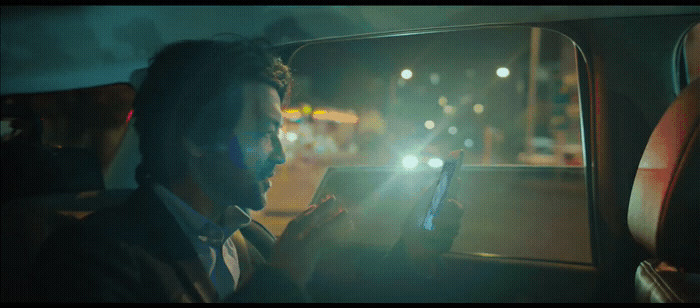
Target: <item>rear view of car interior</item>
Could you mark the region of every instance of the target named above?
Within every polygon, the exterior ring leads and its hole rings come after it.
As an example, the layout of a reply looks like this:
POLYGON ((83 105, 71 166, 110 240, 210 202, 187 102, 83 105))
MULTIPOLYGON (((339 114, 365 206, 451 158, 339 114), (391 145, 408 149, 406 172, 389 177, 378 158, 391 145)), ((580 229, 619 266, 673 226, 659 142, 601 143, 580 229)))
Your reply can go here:
POLYGON ((426 7, 427 12, 450 17, 435 25, 414 16, 421 7, 301 7, 34 7, 2 6, 2 148, 2 225, 2 302, 31 302, 28 274, 42 243, 56 228, 76 223, 95 211, 124 202, 138 186, 133 173, 140 160, 138 135, 133 128, 133 101, 148 64, 148 58, 168 43, 186 39, 219 37, 243 21, 201 23, 190 31, 168 27, 170 19, 186 19, 188 24, 197 24, 177 10, 189 11, 204 20, 238 12, 280 14, 243 36, 266 35, 283 61, 292 68, 295 84, 282 109, 284 120, 279 136, 288 160, 276 170, 268 196, 268 207, 251 215, 278 237, 291 219, 331 193, 353 219, 354 228, 323 251, 307 290, 314 302, 560 302, 700 302, 700 94, 700 7, 607 7, 551 8, 548 14, 515 14, 513 19, 469 19, 472 12, 541 11, 518 7, 426 7), (401 235, 401 226, 413 203, 435 182, 449 152, 459 148, 465 152, 449 194, 465 208, 455 240, 427 285, 416 285, 410 280, 375 280, 379 262, 401 235), (84 19, 93 34, 59 33, 48 28, 52 22, 71 30, 84 19), (101 45, 100 54, 79 64, 81 44, 101 45), (313 22, 327 19, 345 22, 350 30, 333 32, 313 22), (122 53, 110 51, 101 35, 110 38, 122 53), (121 16, 138 16, 102 25, 99 18, 117 19, 121 16), (128 27, 142 28, 159 35, 149 38, 128 27), (351 22, 348 16, 357 11, 365 15, 351 22), (28 27, 31 22, 42 24, 39 30, 28 27), (46 51, 52 45, 61 46, 53 52, 46 51))

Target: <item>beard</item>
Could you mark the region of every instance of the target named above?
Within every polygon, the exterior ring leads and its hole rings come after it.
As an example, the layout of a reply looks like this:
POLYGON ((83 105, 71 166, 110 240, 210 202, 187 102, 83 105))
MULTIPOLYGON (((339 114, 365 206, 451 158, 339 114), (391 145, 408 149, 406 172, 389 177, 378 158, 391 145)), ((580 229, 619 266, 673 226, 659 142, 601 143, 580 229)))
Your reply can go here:
POLYGON ((256 211, 262 210, 266 204, 267 181, 261 181, 257 180, 255 175, 248 169, 243 169, 232 164, 226 153, 211 153, 211 152, 199 157, 194 157, 190 156, 188 160, 188 168, 195 182, 200 185, 202 190, 213 202, 218 212, 231 205, 235 205, 256 211))

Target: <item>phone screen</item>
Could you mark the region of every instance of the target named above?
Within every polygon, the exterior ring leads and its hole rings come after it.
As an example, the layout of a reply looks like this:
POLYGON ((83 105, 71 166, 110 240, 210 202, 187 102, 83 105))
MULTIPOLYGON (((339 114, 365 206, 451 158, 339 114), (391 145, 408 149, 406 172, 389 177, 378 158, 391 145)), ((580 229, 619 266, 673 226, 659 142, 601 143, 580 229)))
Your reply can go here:
POLYGON ((461 164, 464 152, 460 150, 451 153, 450 157, 446 161, 443 166, 435 192, 432 197, 431 202, 424 219, 423 220, 422 227, 426 230, 433 230, 434 228, 433 220, 446 201, 446 194, 452 179, 457 169, 461 164))

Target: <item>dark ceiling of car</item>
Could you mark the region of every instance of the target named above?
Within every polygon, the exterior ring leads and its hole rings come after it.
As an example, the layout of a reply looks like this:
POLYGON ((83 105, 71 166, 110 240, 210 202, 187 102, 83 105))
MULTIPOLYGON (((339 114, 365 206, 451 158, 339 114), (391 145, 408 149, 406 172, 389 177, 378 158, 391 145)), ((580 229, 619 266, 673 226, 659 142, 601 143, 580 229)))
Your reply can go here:
POLYGON ((237 33, 248 37, 265 36, 274 43, 406 29, 469 24, 564 20, 623 16, 692 13, 700 12, 700 7, 642 6, 379 6, 206 6, 55 6, 39 7, 3 6, 1 12, 1 38, 2 94, 51 91, 126 81, 133 70, 146 66, 149 57, 164 45, 178 40, 209 38, 221 33, 237 33))

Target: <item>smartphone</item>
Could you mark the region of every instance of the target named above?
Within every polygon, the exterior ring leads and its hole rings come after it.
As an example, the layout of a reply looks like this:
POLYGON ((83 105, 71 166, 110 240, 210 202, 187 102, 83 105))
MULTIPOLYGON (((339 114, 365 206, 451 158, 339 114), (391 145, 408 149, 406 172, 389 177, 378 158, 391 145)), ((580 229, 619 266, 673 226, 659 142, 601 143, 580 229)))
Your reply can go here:
POLYGON ((446 201, 446 197, 449 186, 456 171, 461 165, 464 154, 464 150, 457 150, 450 153, 450 155, 444 163, 440 175, 436 188, 425 216, 422 223, 422 227, 426 230, 433 230, 434 228, 433 220, 445 203, 446 201))

